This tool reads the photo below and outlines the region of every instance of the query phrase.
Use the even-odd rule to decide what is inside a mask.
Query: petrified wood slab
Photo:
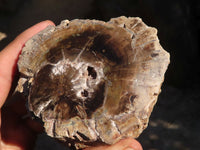
[[[161,85],[164,79],[164,75],[169,63],[169,54],[160,46],[157,34],[157,30],[144,24],[140,18],[126,17],[112,18],[109,22],[93,20],[80,20],[78,19],[70,21],[66,20],[56,27],[50,26],[35,36],[26,43],[19,58],[18,64],[19,70],[22,75],[19,81],[18,90],[22,92],[28,93],[28,107],[36,116],[42,119],[46,131],[48,135],[74,145],[78,148],[82,148],[100,143],[112,144],[125,137],[137,138],[147,126],[149,118],[160,91]]]

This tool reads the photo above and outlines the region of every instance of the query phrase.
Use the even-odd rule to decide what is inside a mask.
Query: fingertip
[[[131,138],[127,139],[130,141],[130,147],[131,147],[136,150],[143,150],[142,145],[136,140]]]
[[[24,44],[26,41],[39,32],[43,30],[48,26],[55,26],[54,22],[53,22],[50,20],[47,20],[40,22],[34,25],[26,30],[18,36],[16,38],[14,41],[19,42],[19,41]]]
[[[44,24],[44,26],[52,25],[55,26],[55,23],[53,21],[49,20],[46,20],[39,23]]]
[[[125,138],[127,139],[123,139],[114,144],[109,146],[107,144],[107,146],[91,147],[84,149],[85,150],[143,150],[143,149],[140,143],[136,140],[132,138]]]
[[[123,139],[116,143],[117,147],[120,146],[121,147],[125,147],[122,149],[125,149],[130,148],[131,150],[131,148],[135,150],[143,150],[143,149],[140,143],[136,140],[132,138],[125,138],[127,139]]]

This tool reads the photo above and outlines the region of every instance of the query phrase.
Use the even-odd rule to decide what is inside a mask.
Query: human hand
[[[40,23],[28,29],[21,34],[12,42],[0,52],[0,107],[1,111],[0,118],[0,124],[1,128],[0,133],[0,150],[28,150],[32,149],[34,142],[36,138],[37,131],[42,129],[41,125],[34,121],[29,118],[23,120],[23,116],[27,113],[26,110],[24,101],[18,98],[17,101],[6,106],[2,107],[5,102],[11,87],[13,77],[15,73],[18,57],[23,47],[25,42],[34,35],[45,28],[49,25],[54,25],[54,23],[50,21],[45,21]]]
[[[2,107],[5,102],[11,87],[13,77],[15,73],[18,57],[24,45],[24,43],[34,35],[45,28],[49,25],[54,25],[54,23],[50,21],[44,21],[39,23],[28,29],[21,34],[12,42],[0,52],[0,110],[1,108],[0,116],[0,124],[1,128],[0,133],[1,137],[0,138],[0,150],[29,150],[33,148],[37,133],[43,129],[40,124],[34,121],[29,118],[27,119],[22,119],[26,112],[24,101],[17,101],[16,103],[12,103],[8,106],[2,108]],[[127,138],[129,139],[124,139],[111,146],[103,146],[87,148],[84,150],[133,150],[131,149],[138,150],[142,150],[141,145],[135,139]]]

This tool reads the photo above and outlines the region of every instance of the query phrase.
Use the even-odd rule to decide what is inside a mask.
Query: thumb
[[[0,52],[0,108],[1,108],[7,97],[11,86],[14,73],[15,73],[18,57],[26,41],[31,38],[31,37],[47,27],[47,26],[52,25],[54,25],[54,23],[50,21],[47,20],[39,23],[33,26],[26,30],[22,33],[13,41],[6,47]]]

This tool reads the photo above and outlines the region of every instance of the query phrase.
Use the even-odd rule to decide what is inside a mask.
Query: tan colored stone
[[[0,33],[0,41],[4,39],[5,37],[6,39],[6,34],[1,32]]]
[[[50,26],[35,36],[26,43],[23,49],[18,62],[19,71],[23,74],[23,79],[19,79],[18,91],[28,91],[28,100],[29,110],[42,119],[46,130],[47,134],[77,147],[80,148],[102,144],[112,144],[126,137],[138,137],[147,126],[150,115],[160,92],[161,85],[164,79],[164,75],[169,63],[169,54],[160,46],[156,29],[148,26],[139,18],[121,16],[123,17],[114,18],[107,22],[92,20],[81,20],[63,21],[58,27]]]

